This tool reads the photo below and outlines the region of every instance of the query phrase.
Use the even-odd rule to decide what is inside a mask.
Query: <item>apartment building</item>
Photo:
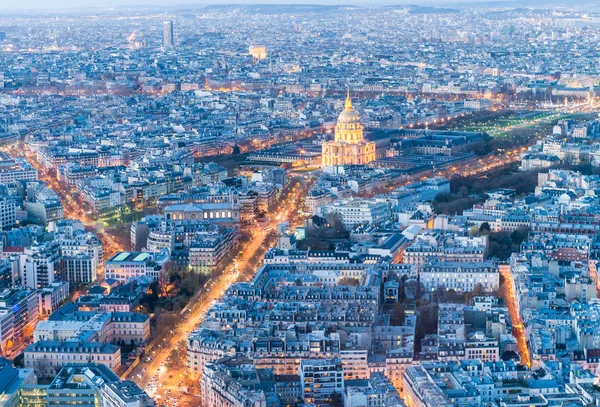
[[[484,291],[491,292],[499,289],[499,272],[497,266],[489,261],[477,263],[463,262],[429,262],[422,265],[420,271],[420,280],[426,291],[434,291],[441,287],[448,289],[452,289],[458,292],[469,292],[474,290],[476,286],[480,286]]]
[[[114,371],[120,368],[121,364],[121,350],[119,346],[113,344],[97,342],[73,341],[60,341],[42,340],[28,345],[24,352],[24,367],[33,369],[38,377],[42,377],[51,378],[56,376],[63,366],[73,363],[96,363],[107,367]]]
[[[154,407],[154,401],[131,380],[122,380],[104,364],[92,363],[73,364],[65,364],[45,391],[48,406],[61,407],[68,407],[74,404],[84,407],[93,407],[97,406],[110,407]]]
[[[299,370],[299,374],[301,382],[302,394],[305,403],[313,404],[317,406],[328,405],[334,392],[342,395],[344,391],[344,375],[342,361],[338,358],[333,359],[309,359],[301,360]]]

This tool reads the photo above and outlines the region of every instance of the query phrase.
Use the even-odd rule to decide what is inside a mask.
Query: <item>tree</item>
[[[404,304],[403,306],[400,302],[396,302],[393,307],[391,314],[390,321],[390,325],[395,326],[402,326],[404,323],[406,314]]]
[[[466,209],[472,208],[474,204],[480,203],[481,199],[469,196],[462,196],[457,194],[447,195],[438,194],[432,203],[435,214],[444,214],[448,215],[461,214]]]
[[[150,284],[149,288],[149,292],[142,298],[141,303],[147,307],[149,311],[153,312],[159,299],[160,288],[160,284],[156,281],[155,281]]]
[[[486,235],[490,233],[491,232],[491,228],[488,222],[484,222],[480,225],[479,232],[482,235]]]
[[[236,143],[233,147],[232,151],[232,155],[237,155],[241,153],[241,151],[239,145]]]
[[[436,290],[436,292],[437,300],[439,301],[443,300],[446,296],[446,292],[447,290],[445,286],[443,285],[439,285]]]
[[[437,333],[438,313],[438,306],[432,303],[425,303],[417,308],[417,323],[415,331],[415,344],[418,352],[420,349],[421,341],[426,335]]]
[[[339,212],[335,211],[327,214],[326,219],[328,224],[334,233],[336,235],[345,234],[346,231],[343,223],[343,219],[342,216]]]
[[[182,353],[179,349],[175,348],[176,349],[172,349],[167,360],[167,367],[170,369],[174,369],[178,368],[182,366],[183,360],[182,355],[185,353]]]
[[[338,286],[353,286],[355,287],[359,285],[360,283],[359,279],[355,278],[343,277],[345,278],[340,279],[338,283]]]
[[[462,299],[454,289],[448,289],[445,294],[445,298],[444,301],[446,302],[450,302],[452,303],[457,302]]]
[[[330,403],[331,407],[343,407],[344,405],[343,399],[341,394],[338,392],[333,392],[330,398]]]
[[[473,296],[479,296],[484,294],[485,292],[483,287],[481,283],[477,283],[474,287],[472,291]]]
[[[512,254],[513,250],[512,240],[507,232],[498,232],[496,233],[490,233],[489,236],[489,249],[488,247],[490,257],[496,257],[502,260],[506,259]]]
[[[200,286],[199,276],[194,274],[190,274],[185,278],[181,282],[180,293],[187,296],[192,296]]]
[[[511,239],[514,245],[520,246],[527,238],[529,234],[529,230],[525,228],[521,228],[516,230],[511,233]]]
[[[406,281],[405,286],[405,293],[407,298],[412,299],[416,299],[414,300],[421,298],[424,292],[424,288],[422,284],[418,281],[414,279]]]

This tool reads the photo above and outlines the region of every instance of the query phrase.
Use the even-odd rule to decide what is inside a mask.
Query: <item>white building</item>
[[[127,344],[137,344],[144,343],[150,338],[150,319],[146,315],[130,312],[83,312],[76,316],[69,314],[62,316],[60,320],[43,320],[38,323],[33,332],[34,343],[45,340],[54,341],[69,341],[78,340],[82,336],[88,340],[93,340],[98,342],[113,343],[121,341]]]
[[[119,346],[107,343],[74,341],[70,342],[46,341],[39,341],[28,346],[24,352],[24,364],[26,368],[32,368],[39,377],[54,377],[61,369],[64,366],[71,363],[88,363],[92,362],[106,366],[115,371],[121,367],[121,350]]]
[[[13,342],[29,337],[38,323],[39,319],[39,293],[37,290],[23,289],[7,289],[0,293],[0,334],[1,340],[0,347],[2,351],[8,348],[9,342]]]
[[[60,307],[69,296],[69,282],[55,281],[50,285],[42,289],[39,299],[40,310],[41,316],[49,316]]]
[[[103,247],[101,242],[94,233],[72,233],[65,236],[64,232],[59,234],[61,254],[65,257],[70,256],[76,256],[82,254],[89,256],[92,260],[92,264],[94,268],[97,268],[103,260]],[[63,228],[59,231],[62,232]]]
[[[330,191],[322,189],[314,189],[309,191],[305,198],[305,204],[307,211],[312,214],[316,214],[317,208],[322,205],[330,203],[334,198]]]
[[[311,359],[301,360],[299,370],[299,374],[301,382],[302,396],[306,404],[322,405],[327,404],[334,392],[342,395],[344,391],[344,374],[342,365],[342,361],[338,358],[332,359]]]
[[[6,184],[22,180],[38,180],[38,172],[29,162],[24,159],[14,159],[10,157],[5,153],[0,153],[0,184]]]
[[[256,376],[256,371],[251,360],[243,356],[237,357],[232,357],[226,358],[218,363],[208,363],[204,369],[201,382],[202,404],[203,407],[266,407],[266,397],[263,390],[251,386],[252,381]]]
[[[342,362],[343,371],[345,380],[360,379],[365,379],[369,378],[369,370],[367,358],[368,356],[368,349],[366,348],[356,347],[358,348],[351,348],[340,350],[340,359]]]
[[[167,220],[204,220],[209,222],[235,226],[239,225],[240,221],[240,207],[237,197],[231,202],[215,203],[211,202],[203,203],[176,204],[165,207],[164,212]]]
[[[97,276],[97,266],[94,257],[84,254],[76,254],[78,255],[66,256],[63,259],[63,263],[65,275],[65,279],[69,282],[76,284],[83,283],[89,283],[95,281]]]
[[[23,285],[30,288],[39,289],[47,286],[53,283],[58,271],[58,264],[60,260],[60,253],[58,244],[51,242],[25,248],[24,252],[20,256],[20,274]]]
[[[499,358],[499,344],[497,340],[488,337],[482,332],[476,332],[467,336],[467,340],[465,342],[465,355],[466,359],[473,359],[480,360],[484,362],[496,362]]]
[[[65,407],[69,405],[89,405],[107,407],[149,407],[154,406],[154,401],[131,380],[123,380],[107,366],[97,363],[80,363],[69,363],[63,367],[47,389],[47,404],[58,407]],[[40,397],[34,397],[37,403]]]
[[[487,292],[496,291],[499,287],[499,275],[498,268],[490,261],[478,263],[460,262],[430,262],[422,265],[420,271],[420,280],[426,291],[434,291],[441,287],[448,289],[452,289],[458,292],[473,291],[476,286],[480,284],[483,290]]]
[[[212,233],[197,233],[196,237],[189,247],[189,266],[195,271],[205,273],[210,273],[218,268],[227,254],[234,248],[237,242],[237,233],[232,228],[220,228],[218,234]]]
[[[486,110],[490,110],[493,104],[491,100],[487,99],[486,99],[469,98],[464,100],[464,108],[467,109],[478,111]]]
[[[163,274],[165,264],[169,258],[167,253],[130,252],[129,252],[119,252],[105,262],[105,273],[106,279],[114,279],[122,283],[127,283],[131,278],[148,277],[157,280]]]
[[[360,225],[371,224],[376,225],[391,220],[391,211],[390,204],[387,200],[375,199],[347,199],[335,201],[329,204],[322,205],[317,208],[317,215],[324,217],[331,213],[338,213],[341,217],[342,222],[347,231]]]

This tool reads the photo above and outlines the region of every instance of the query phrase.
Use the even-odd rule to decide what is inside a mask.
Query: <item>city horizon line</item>
[[[333,8],[340,7],[375,8],[384,7],[430,7],[435,8],[456,7],[461,8],[505,5],[526,6],[533,7],[562,5],[567,2],[563,0],[427,0],[423,1],[417,0],[400,1],[394,0],[345,0],[341,3],[334,0],[254,0],[246,2],[238,0],[222,2],[199,0],[186,1],[169,4],[161,4],[160,0],[155,3],[143,0],[138,3],[134,0],[114,0],[114,4],[92,4],[84,6],[77,4],[58,4],[35,6],[0,7],[0,13],[28,12],[44,12],[49,10],[57,12],[70,12],[95,10],[106,11],[117,9],[126,9],[130,8],[151,9],[178,10],[189,8],[202,8],[215,7],[219,8],[264,6],[277,7],[287,7],[291,6],[306,7],[329,7]],[[574,7],[599,3],[600,0],[584,0],[568,6]]]

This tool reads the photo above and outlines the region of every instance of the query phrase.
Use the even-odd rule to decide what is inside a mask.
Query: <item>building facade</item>
[[[360,122],[360,118],[353,105],[348,93],[344,111],[339,115],[336,127],[334,140],[323,143],[322,150],[322,166],[348,165],[357,164],[361,165],[366,164],[376,159],[376,143],[365,141],[363,135],[363,127]]]

